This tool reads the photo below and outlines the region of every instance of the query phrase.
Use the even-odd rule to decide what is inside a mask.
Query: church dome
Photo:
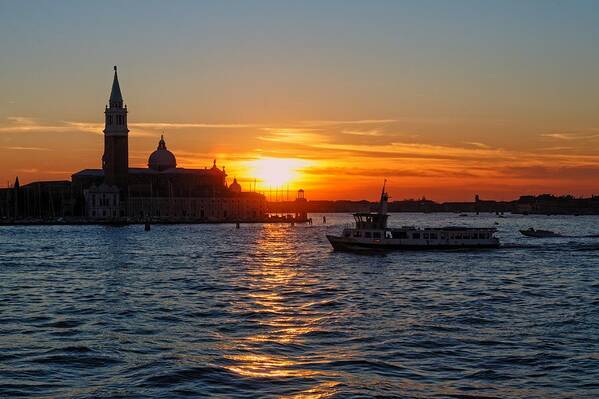
[[[240,193],[242,190],[240,185],[237,181],[235,177],[232,183],[229,187],[229,190],[234,193]]]
[[[163,136],[162,135],[158,145],[157,150],[152,153],[149,158],[148,163],[149,168],[158,171],[162,171],[176,167],[176,159],[174,154],[167,149]]]

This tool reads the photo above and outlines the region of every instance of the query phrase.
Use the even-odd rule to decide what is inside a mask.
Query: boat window
[[[365,232],[364,237],[367,238],[371,238],[371,232]]]
[[[360,231],[354,231],[353,233],[353,237],[360,237],[361,235]]]
[[[379,238],[380,240],[381,236],[381,233],[379,232],[374,232],[373,234],[373,238]]]
[[[430,233],[430,239],[437,239],[437,233]]]
[[[420,239],[420,233],[413,233],[412,236],[413,239]]]
[[[429,239],[429,233],[423,233],[423,238],[425,239]]]
[[[393,233],[392,231],[392,238],[397,239],[404,239],[408,238],[407,233],[403,231],[397,232],[398,231],[394,231]]]
[[[457,233],[455,236],[456,239],[462,239],[462,235],[461,233]]]

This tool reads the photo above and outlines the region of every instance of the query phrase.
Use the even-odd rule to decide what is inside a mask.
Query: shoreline
[[[176,225],[217,224],[229,224],[233,225],[250,224],[305,224],[310,222],[310,219],[302,220],[287,220],[281,219],[279,220],[259,220],[237,221],[212,221],[184,220],[162,221],[79,221],[75,220],[69,221],[44,220],[26,221],[0,221],[0,227],[7,226],[79,226],[96,225],[103,226],[122,227],[132,225]]]

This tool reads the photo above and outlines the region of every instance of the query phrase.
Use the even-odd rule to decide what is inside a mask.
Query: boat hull
[[[495,241],[471,243],[412,243],[392,242],[395,240],[383,240],[361,241],[330,235],[326,236],[335,251],[353,251],[392,250],[404,250],[408,251],[413,250],[439,250],[474,249],[492,249],[500,247],[499,241]]]

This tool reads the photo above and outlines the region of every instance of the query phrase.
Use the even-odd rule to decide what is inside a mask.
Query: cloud
[[[388,178],[407,177],[440,178],[451,178],[482,177],[480,173],[475,173],[471,169],[470,171],[462,169],[455,170],[434,168],[375,168],[350,168],[328,167],[305,168],[304,173],[312,175],[323,176],[336,176],[353,177],[384,177]]]
[[[268,134],[260,136],[262,141],[285,144],[263,149],[261,153],[272,156],[300,157],[316,161],[315,166],[307,168],[303,171],[307,178],[316,181],[337,179],[345,184],[353,179],[368,180],[383,176],[400,179],[411,184],[428,184],[434,186],[469,184],[480,186],[488,185],[492,181],[494,186],[526,186],[526,181],[539,182],[543,180],[564,182],[574,179],[595,179],[599,172],[599,154],[581,153],[579,149],[563,146],[556,146],[531,150],[497,148],[482,142],[464,142],[460,144],[436,144],[406,140],[405,136],[385,131],[379,127],[360,129],[312,125],[309,131],[300,128],[286,129],[264,129]]]
[[[74,172],[73,171],[51,170],[41,170],[37,168],[21,168],[19,169],[15,169],[15,172],[27,174],[36,174],[42,172],[45,174],[52,175],[70,175]]]
[[[102,132],[104,125],[103,123],[86,122],[82,122],[64,121],[63,123],[70,128],[79,131],[87,132],[97,134],[103,134]]]
[[[38,120],[37,118],[17,116],[10,116],[6,118],[9,123],[4,126],[0,126],[0,133],[44,133],[67,132],[87,132],[97,134],[102,134],[103,124],[87,122],[78,122],[62,121],[50,123]]]
[[[577,136],[567,133],[547,133],[545,134],[541,134],[542,137],[545,137],[560,140],[573,140],[578,138]]]
[[[382,176],[394,177],[416,184],[419,179],[432,187],[444,187],[445,183],[458,185],[462,179],[473,185],[524,185],[527,178],[533,183],[544,180],[565,182],[575,179],[596,179],[599,175],[599,155],[587,141],[599,136],[596,131],[589,129],[579,132],[551,132],[540,135],[546,145],[527,150],[522,149],[498,148],[482,142],[474,141],[439,143],[401,132],[402,128],[396,119],[362,119],[358,120],[319,120],[297,121],[280,126],[266,123],[143,122],[130,122],[131,137],[158,137],[161,130],[180,131],[182,135],[192,133],[194,129],[248,129],[248,141],[219,140],[218,137],[207,145],[201,136],[193,136],[193,147],[183,138],[180,151],[176,145],[174,151],[181,166],[202,168],[209,165],[214,157],[235,172],[243,169],[243,163],[264,157],[300,159],[313,162],[302,171],[302,175],[313,176],[313,181],[326,181],[330,177],[349,182],[353,179],[372,179]],[[58,132],[89,133],[102,136],[103,122],[68,121],[48,122],[25,116],[10,116],[0,128],[0,132]],[[156,147],[153,140],[136,140],[131,152],[132,164],[146,165],[148,155]],[[25,142],[7,136],[4,149],[18,151],[52,151],[44,144]],[[37,164],[31,164],[41,169],[28,173],[51,174]],[[228,136],[239,133],[240,138],[247,134],[244,130],[226,132]],[[56,171],[57,175],[71,172]]]
[[[599,138],[599,135],[595,134],[590,135],[571,133],[547,133],[545,134],[541,134],[542,137],[545,137],[557,140],[581,140]]]
[[[160,130],[201,129],[246,129],[253,128],[268,131],[281,131],[286,130],[290,131],[294,129],[308,131],[320,130],[314,127],[326,127],[330,128],[335,126],[391,123],[396,120],[389,119],[373,120],[332,120],[291,122],[285,127],[276,127],[271,124],[255,123],[216,123],[194,122],[130,122],[129,126],[131,130],[130,135],[142,137],[156,136]],[[87,132],[101,135],[104,127],[103,122],[70,121],[62,121],[51,123],[42,122],[36,118],[21,116],[7,116],[8,124],[0,127],[0,133],[5,132],[11,133],[22,132],[43,132],[74,131]],[[366,134],[377,135],[373,130],[361,132],[354,130],[346,134]]]
[[[502,171],[506,176],[530,179],[531,178],[552,180],[567,179],[599,179],[599,163],[595,164],[570,166],[549,166],[545,165],[523,166],[517,166],[513,167],[507,166],[503,167]]]
[[[479,148],[487,149],[492,148],[488,145],[483,143],[477,142],[465,142],[464,144],[470,145]]]
[[[341,134],[342,133],[348,135],[364,136],[373,137],[379,137],[383,135],[383,134],[380,130],[376,129],[373,129],[369,130],[342,130]]]
[[[68,121],[62,121],[51,123],[42,122],[35,118],[18,116],[7,117],[8,124],[4,126],[0,126],[0,133],[39,132],[82,132],[91,133],[99,135],[103,135],[104,123],[102,122]],[[153,137],[160,134],[154,130],[175,129],[205,128],[222,129],[231,129],[261,127],[265,125],[241,124],[226,124],[192,123],[160,122],[134,122],[128,124],[131,130],[129,135],[133,137]]]
[[[7,147],[2,147],[2,148],[10,150],[14,150],[19,151],[19,150],[32,151],[50,151],[52,150],[48,148],[34,147],[30,147],[14,146],[11,146]]]
[[[324,126],[337,125],[335,126],[344,125],[362,125],[381,124],[385,124],[397,122],[397,119],[363,119],[361,120],[313,120],[303,121],[300,123],[304,125],[315,126]]]
[[[256,137],[260,140],[280,143],[297,144],[310,143],[312,144],[325,142],[328,140],[327,136],[312,129],[279,128],[281,129],[271,128],[262,128],[269,134]]]
[[[64,131],[66,126],[61,125],[45,124],[40,122],[35,118],[19,116],[10,116],[6,118],[9,122],[7,126],[0,126],[0,133],[7,133],[30,132],[45,132]]]
[[[86,122],[64,121],[63,123],[67,125],[71,131],[72,130],[91,133],[99,135],[103,135],[104,123]],[[157,133],[151,132],[141,129],[134,129],[129,132],[129,137],[153,137],[157,136]],[[129,127],[131,127],[135,124],[129,124]]]
[[[31,125],[36,123],[34,118],[29,117],[17,116],[10,116],[6,118],[12,123],[23,125]]]
[[[255,124],[236,124],[232,123],[228,124],[202,123],[190,123],[168,122],[139,122],[135,123],[130,123],[129,126],[134,127],[146,128],[153,129],[177,129],[200,128],[232,129],[245,128],[251,128],[262,127],[265,125]]]
[[[576,150],[576,148],[575,147],[567,146],[553,146],[551,147],[542,147],[537,150],[542,151],[569,151]]]

